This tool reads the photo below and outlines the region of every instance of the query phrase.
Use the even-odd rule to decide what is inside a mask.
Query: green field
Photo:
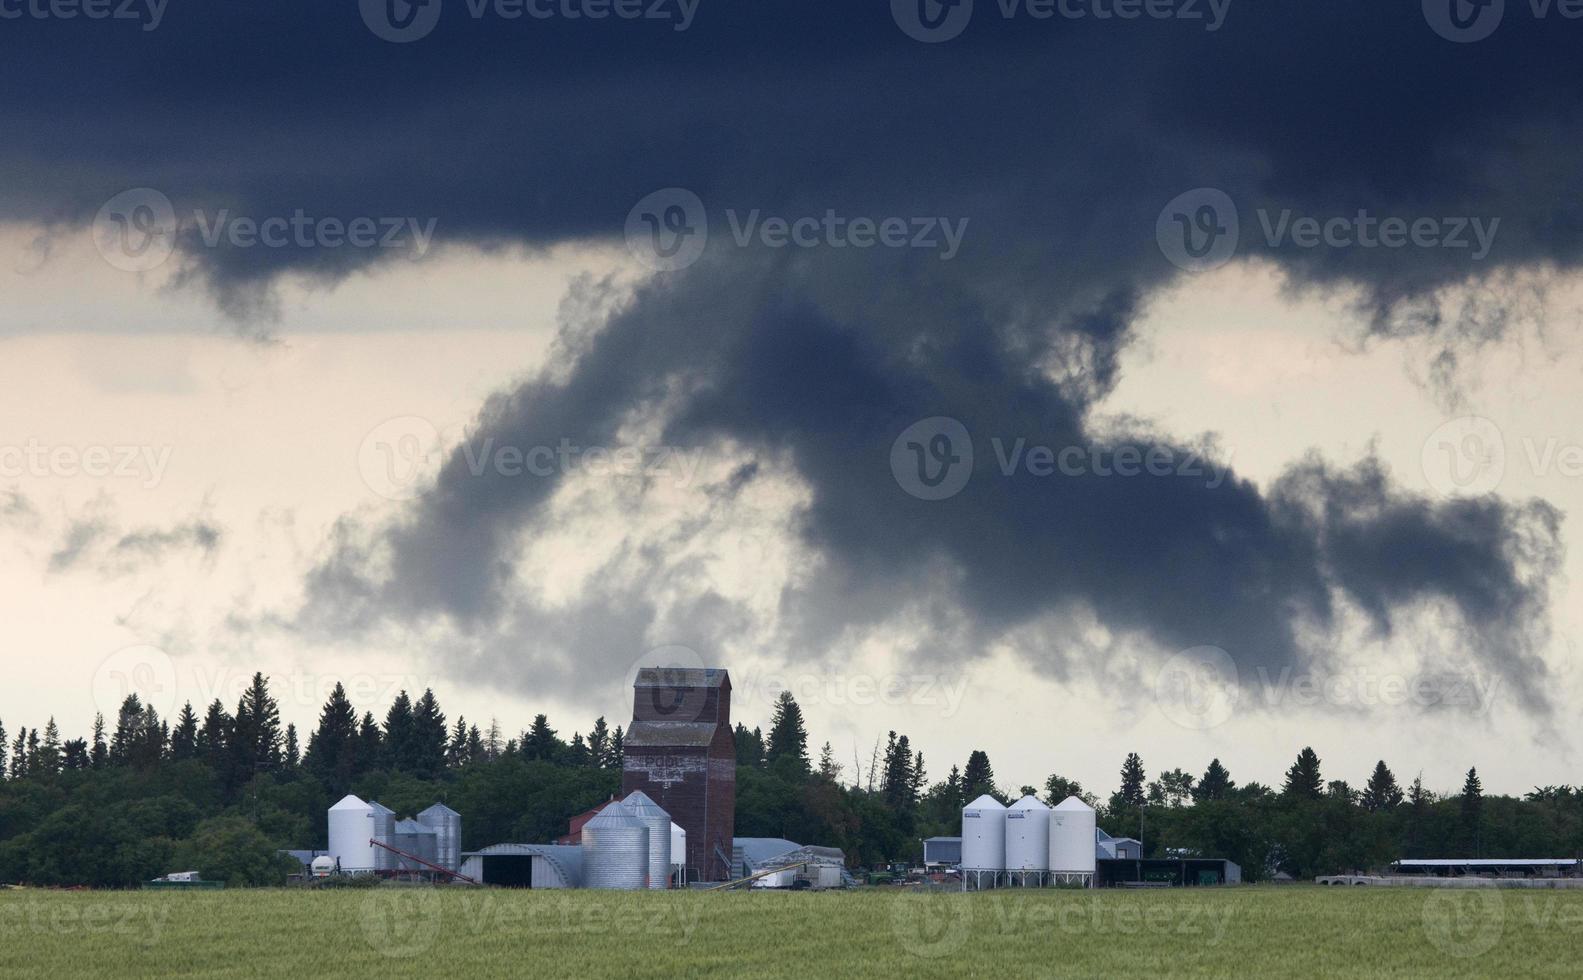
[[[675,975],[841,977],[1000,975],[1132,976],[1321,975],[1445,977],[1472,976],[1577,976],[1583,933],[1583,892],[1288,887],[1142,891],[1068,891],[919,894],[879,889],[823,893],[625,893],[388,888],[328,891],[128,892],[0,891],[0,976],[263,977],[328,975],[447,976],[643,976],[659,971]]]

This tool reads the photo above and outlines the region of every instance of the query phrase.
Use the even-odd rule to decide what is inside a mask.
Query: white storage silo
[[[585,887],[599,889],[642,890],[648,886],[648,827],[621,802],[612,802],[584,825],[581,832]]]
[[[435,831],[436,863],[452,871],[458,871],[461,863],[461,815],[441,803],[436,803],[418,814],[416,820]]]
[[[685,887],[686,883],[686,831],[673,821],[670,829],[672,873],[675,880]]]
[[[328,852],[339,861],[342,871],[346,873],[371,872],[380,867],[376,850],[369,842],[375,831],[374,810],[370,805],[354,795],[349,794],[328,810]]]
[[[962,814],[962,866],[963,870],[1000,872],[1006,869],[1006,808],[995,798],[986,794],[964,807]]]
[[[664,889],[668,887],[671,859],[671,828],[672,822],[668,813],[642,791],[634,791],[622,801],[648,829],[648,887],[652,889]]]
[[[1096,815],[1094,809],[1074,795],[1059,803],[1050,813],[1049,868],[1052,875],[1094,875],[1096,868]]]
[[[1015,874],[1029,874],[1040,875],[1049,869],[1050,851],[1050,809],[1031,794],[1017,801],[1005,813],[1005,838],[1006,870]]]
[[[372,812],[373,837],[383,842],[394,844],[395,827],[396,819],[394,811],[375,801],[369,801],[368,805]],[[397,866],[397,855],[382,847],[374,847],[375,867],[379,870],[395,870]]]

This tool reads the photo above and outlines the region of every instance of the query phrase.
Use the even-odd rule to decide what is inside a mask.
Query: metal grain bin
[[[431,871],[421,862],[436,863],[436,836],[432,829],[413,819],[405,819],[395,822],[395,831],[392,844],[400,850],[418,859],[416,861],[394,854],[398,869],[405,871]]]
[[[583,850],[584,880],[585,887],[598,889],[643,890],[648,886],[648,828],[626,805],[613,801],[582,827],[581,840]]]
[[[452,871],[459,871],[461,861],[461,815],[442,803],[437,803],[417,814],[417,820],[434,831],[436,848],[436,863]]]
[[[1006,807],[992,796],[985,794],[964,807],[962,813],[962,869],[967,870],[1000,872],[1006,869]]]
[[[342,871],[346,873],[373,872],[379,865],[378,850],[368,843],[374,832],[374,812],[370,805],[354,795],[348,795],[328,810],[328,853],[338,860]]]
[[[370,801],[368,805],[372,812],[373,838],[394,845],[395,821],[395,812],[375,801]],[[384,871],[394,870],[398,867],[396,855],[383,847],[374,847],[375,868]]]
[[[669,814],[646,794],[641,791],[634,791],[622,801],[648,829],[648,888],[653,889],[665,889],[669,885],[672,837],[671,832],[672,822]]]
[[[1020,873],[1049,871],[1051,821],[1049,808],[1030,794],[1017,801],[1006,811],[1005,836],[1006,870]]]

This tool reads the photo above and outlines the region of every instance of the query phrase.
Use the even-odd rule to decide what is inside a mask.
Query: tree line
[[[283,725],[266,677],[257,673],[232,709],[215,700],[200,713],[188,703],[171,723],[135,695],[126,697],[112,727],[98,717],[88,737],[64,740],[52,718],[41,730],[20,729],[10,741],[0,723],[0,776],[0,882],[127,887],[172,870],[196,870],[234,884],[275,884],[293,867],[276,849],[323,847],[327,807],[350,791],[408,815],[440,800],[462,813],[465,849],[506,841],[547,842],[566,832],[568,818],[619,792],[624,730],[601,718],[566,739],[541,714],[511,735],[494,718],[482,727],[461,717],[449,721],[433,692],[399,693],[381,717],[355,709],[340,684],[331,691],[304,745],[294,725]],[[1147,856],[1198,855],[1236,860],[1248,881],[1382,868],[1396,858],[1439,856],[1571,857],[1583,849],[1583,787],[1542,786],[1520,798],[1484,796],[1478,772],[1469,769],[1461,793],[1440,797],[1415,778],[1404,788],[1383,759],[1357,790],[1344,780],[1326,780],[1313,748],[1300,751],[1278,788],[1251,781],[1240,785],[1217,758],[1199,775],[1175,767],[1150,778],[1136,752],[1124,757],[1116,790],[1103,799],[1057,773],[1040,786],[1000,787],[987,753],[976,749],[932,783],[923,754],[907,734],[891,731],[847,763],[827,741],[813,754],[801,706],[785,691],[774,703],[768,729],[734,726],[738,766],[736,832],[840,847],[856,868],[920,860],[922,838],[959,835],[961,807],[986,793],[1005,803],[1032,794],[1053,805],[1074,794],[1093,805],[1110,834],[1141,838]]]

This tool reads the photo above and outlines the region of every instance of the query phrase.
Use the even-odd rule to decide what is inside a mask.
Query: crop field
[[[142,892],[56,892],[20,889],[0,892],[0,976],[211,977],[348,976],[639,976],[652,975],[858,977],[1001,975],[1121,976],[1332,975],[1410,977],[1575,976],[1583,929],[1583,891],[1266,887],[1138,891],[1022,891],[923,894],[877,889],[838,893],[627,893],[394,888],[316,891]]]

